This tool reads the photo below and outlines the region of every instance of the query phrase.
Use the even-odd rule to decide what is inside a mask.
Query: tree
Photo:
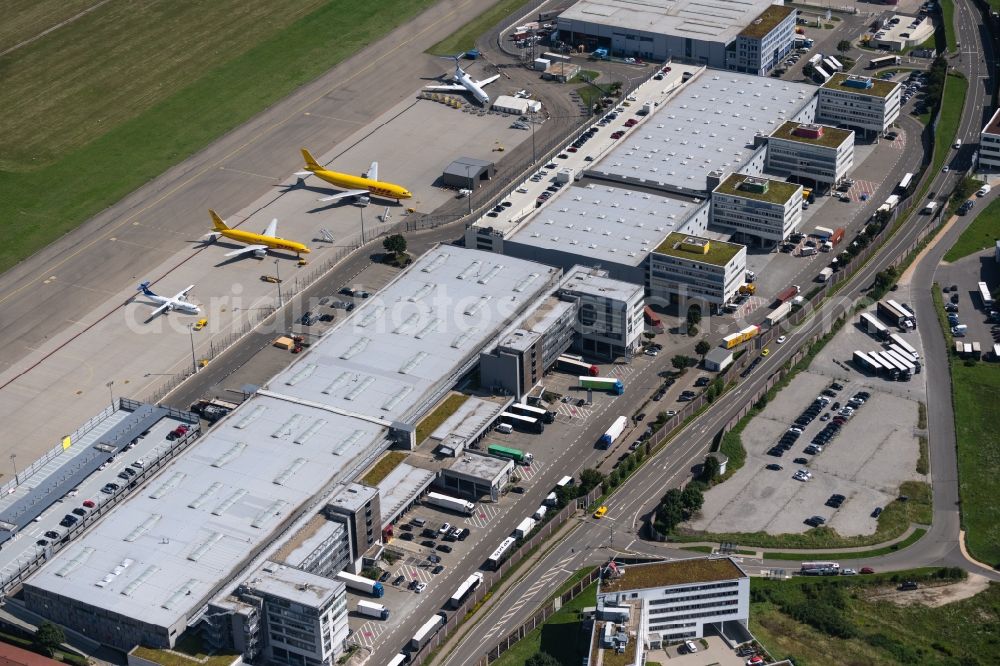
[[[700,323],[702,316],[701,310],[700,306],[696,305],[691,305],[688,310],[686,318],[689,325],[696,325]]]
[[[687,519],[702,508],[704,501],[703,493],[697,485],[692,483],[686,486],[682,492],[680,500],[684,511],[684,517]]]
[[[51,657],[66,639],[63,630],[58,626],[49,622],[43,622],[38,628],[34,636],[34,640],[35,644]]]
[[[581,486],[587,492],[602,483],[605,477],[602,473],[597,470],[592,468],[588,468],[583,470],[580,475]]]
[[[705,339],[700,340],[695,347],[695,352],[704,360],[705,355],[711,350],[711,344]]]
[[[718,477],[720,468],[718,460],[713,456],[707,456],[702,467],[701,476],[702,480],[710,483]]]
[[[539,652],[532,655],[524,662],[526,666],[560,666],[560,662],[552,655],[546,652]]]
[[[815,76],[816,72],[815,66],[811,63],[807,62],[803,67],[803,75],[806,77],[811,79]]]
[[[694,359],[685,355],[677,354],[671,360],[672,366],[678,370],[681,370],[694,365],[698,362]]]
[[[842,54],[847,52],[851,50],[852,46],[851,42],[848,40],[840,40],[837,45],[837,50]]]
[[[407,242],[404,236],[400,234],[394,234],[386,237],[383,241],[383,248],[388,252],[392,253],[398,257],[406,252],[407,248]]]

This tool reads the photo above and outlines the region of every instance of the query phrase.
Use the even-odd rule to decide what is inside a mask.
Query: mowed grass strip
[[[178,59],[171,68],[184,68],[186,76],[163,75],[173,88],[162,93],[157,82],[147,82],[144,94],[156,97],[152,105],[132,104],[132,115],[110,122],[92,107],[84,122],[100,124],[100,134],[91,133],[82,146],[49,155],[52,161],[29,170],[0,170],[0,219],[4,220],[7,242],[0,251],[0,272],[25,258],[238,125],[432,5],[436,0],[388,0],[372,5],[328,1],[284,26],[277,7],[298,5],[304,0],[180,3],[153,0],[144,5],[161,7],[161,17],[152,16],[144,29],[148,36],[131,53],[118,53],[121,59],[153,62],[162,56],[153,45],[180,38],[185,29],[199,32],[210,49],[197,49],[199,62]],[[93,52],[81,53],[65,41],[68,34],[61,29],[24,49],[29,61],[37,51],[74,52],[79,78],[92,57],[106,67],[121,67],[122,77],[136,76],[133,66],[106,59],[115,46],[92,44]],[[2,141],[17,144],[8,134],[15,126],[22,135],[33,131],[21,120],[16,123],[5,118],[15,112],[33,116],[34,131],[52,132],[31,101],[5,99]],[[279,27],[268,34],[246,25],[239,31],[221,27],[245,14],[255,16],[255,21]],[[106,7],[123,4],[138,10],[140,4],[113,2],[65,28],[74,31],[103,16]],[[96,106],[127,81],[102,79],[101,90],[94,94]],[[21,49],[0,60],[7,90],[13,58],[23,57]],[[173,5],[196,5],[198,12],[184,15],[189,24],[170,18],[184,9]],[[41,85],[26,97],[34,99],[59,92]],[[60,117],[53,120],[71,134],[77,133]],[[204,31],[197,25],[217,23],[215,31]],[[80,116],[73,110],[73,120],[80,123]]]
[[[547,652],[564,665],[579,664],[588,653],[589,632],[584,632],[580,614],[582,609],[596,604],[596,581],[554,614],[541,626],[531,632],[493,663],[496,666],[523,666],[530,657],[540,652]]]
[[[448,37],[428,49],[427,53],[442,56],[458,55],[474,48],[476,39],[491,29],[506,17],[514,12],[527,3],[527,0],[502,0],[462,26]]]
[[[961,76],[947,75],[945,79],[945,86],[942,95],[941,108],[935,130],[935,143],[933,167],[935,172],[940,172],[944,164],[952,158],[952,148],[958,128],[968,88],[968,82]]]
[[[5,0],[0,6],[0,17],[0,53],[5,51],[48,30],[86,10],[99,4],[103,0]]]
[[[966,535],[966,546],[974,558],[991,566],[1000,566],[1000,504],[996,499],[998,485],[997,472],[1000,467],[1000,436],[996,428],[997,395],[1000,395],[1000,367],[980,362],[967,367],[962,361],[953,360],[951,369],[959,474],[962,520]]]
[[[969,226],[960,236],[953,247],[944,256],[944,261],[953,262],[972,254],[988,249],[994,249],[996,240],[1000,237],[1000,200],[993,200],[982,212],[978,214]]]

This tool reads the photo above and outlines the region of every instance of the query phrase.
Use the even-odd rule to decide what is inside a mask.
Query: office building
[[[899,115],[901,100],[901,83],[861,76],[836,72],[819,90],[815,118],[817,122],[837,126],[842,126],[862,131],[867,135],[880,135],[886,132]]]
[[[748,0],[744,2],[721,0],[708,4],[694,0],[649,0],[640,4],[623,0],[580,0],[560,14],[556,22],[559,39],[576,48],[582,46],[587,53],[603,47],[616,57],[634,57],[660,62],[666,61],[685,62],[721,69],[727,69],[729,52],[733,50],[741,32],[761,19],[763,25],[770,0]],[[770,46],[777,46],[778,38],[786,37],[781,21],[775,23],[767,22],[758,39]],[[773,32],[774,38],[766,39]]]
[[[827,190],[847,177],[854,164],[854,146],[855,136],[853,131],[820,125],[786,122],[769,136],[767,152],[767,172],[792,178]]]
[[[346,523],[341,520],[331,520],[321,513],[313,516],[311,520],[288,539],[280,549],[272,556],[272,560],[316,575],[331,578],[349,566],[352,561],[351,540]]]
[[[796,11],[793,7],[774,4],[768,7],[739,33],[727,53],[727,69],[759,76],[766,76],[785,59],[791,51],[795,36]]]
[[[1000,169],[1000,109],[996,110],[987,124],[983,129],[980,136],[979,157],[979,168],[984,171]]]
[[[766,247],[773,247],[782,241],[801,224],[803,186],[778,180],[732,174],[712,192],[712,226],[730,232],[736,241],[757,244]]]
[[[739,287],[743,285],[746,271],[746,248],[741,245],[680,234],[672,234],[650,255],[649,278],[649,300],[661,303],[682,303],[689,300],[706,304],[717,310],[738,292]]]
[[[749,577],[731,558],[695,558],[682,560],[625,566],[610,564],[604,568],[597,592],[598,614],[636,602],[641,603],[641,623],[638,641],[663,644],[704,637],[708,624],[725,633],[725,624],[736,623],[745,628],[748,622],[750,582]]]
[[[440,483],[447,493],[475,499],[486,497],[495,502],[501,497],[501,491],[510,481],[516,467],[513,460],[467,451],[448,466],[441,470]]]
[[[380,539],[381,527],[381,516],[378,489],[353,482],[348,484],[333,496],[324,509],[324,513],[328,519],[343,522],[347,527],[351,550],[351,558],[354,565],[353,569],[356,574],[360,569],[362,555]]]
[[[578,266],[568,272],[559,289],[560,298],[576,300],[577,306],[577,326],[572,349],[588,357],[611,360],[634,353],[639,346],[644,329],[643,318],[643,285],[611,279],[603,270]]]

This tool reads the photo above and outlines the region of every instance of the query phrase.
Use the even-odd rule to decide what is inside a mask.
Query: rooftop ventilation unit
[[[153,492],[149,496],[150,498],[155,499],[161,498],[178,485],[187,475],[181,472],[175,472],[170,478],[166,480]]]
[[[429,354],[423,351],[420,351],[407,361],[399,370],[399,374],[408,374],[420,364]]]
[[[401,334],[405,332],[417,323],[420,317],[419,313],[414,312],[409,315],[393,332],[397,334]]]
[[[123,541],[130,543],[135,542],[139,537],[144,535],[156,525],[163,516],[160,514],[152,514],[132,530],[129,534],[124,537]]]
[[[280,427],[271,434],[271,438],[284,438],[291,434],[298,426],[303,417],[301,414],[294,414],[284,422]]]
[[[472,276],[477,274],[482,265],[482,262],[478,260],[475,260],[460,273],[456,278],[460,280],[464,280]]]
[[[252,423],[263,414],[266,409],[266,407],[262,405],[257,405],[241,420],[234,426],[237,429],[244,429]]]
[[[493,278],[498,274],[504,269],[503,265],[498,264],[492,268],[483,276],[478,280],[478,284],[485,285]]]
[[[294,386],[301,381],[311,376],[315,371],[317,367],[315,364],[309,363],[304,366],[284,383],[289,386]]]
[[[521,280],[513,287],[513,291],[518,293],[522,293],[529,286],[541,275],[534,272],[529,274]]]
[[[344,396],[345,400],[353,401],[372,384],[376,381],[372,376],[366,376],[365,378],[357,382],[356,386]]]
[[[345,450],[351,447],[364,437],[365,433],[363,430],[357,430],[357,429],[336,447],[332,452],[335,455],[341,456]]]
[[[429,322],[419,331],[413,336],[417,339],[422,339],[437,329],[442,322],[439,318],[435,317]]]
[[[340,355],[340,359],[345,360],[349,360],[366,348],[371,341],[370,338],[365,337],[361,337],[352,344],[344,353]]]
[[[296,472],[308,462],[308,459],[300,457],[296,459],[284,470],[271,481],[275,485],[283,486]]]
[[[467,342],[478,333],[478,328],[473,327],[462,333],[453,340],[450,346],[455,349],[458,349],[464,346],[466,342]]]
[[[300,445],[305,444],[311,437],[322,429],[327,423],[327,421],[323,419],[317,419],[302,433],[293,439],[293,443]]]
[[[209,488],[187,505],[189,508],[196,509],[200,508],[215,492],[222,488],[222,483],[218,482],[213,482]]]
[[[187,559],[193,562],[198,562],[208,551],[214,545],[223,538],[223,534],[219,532],[211,532],[187,557]]]
[[[248,494],[248,490],[240,488],[235,491],[226,499],[221,502],[211,513],[216,516],[221,516],[230,508]]]
[[[385,307],[380,304],[371,307],[369,311],[362,317],[358,323],[359,326],[366,327],[372,323],[385,311]]]
[[[434,284],[426,283],[407,299],[411,302],[416,302],[420,300],[429,294],[434,290]]]
[[[470,316],[475,316],[482,308],[488,304],[492,297],[488,295],[484,295],[479,300],[468,307],[464,312],[465,315]]]
[[[143,584],[154,575],[160,571],[160,568],[154,565],[150,565],[138,576],[121,591],[122,596],[130,596]]]
[[[287,505],[287,501],[279,499],[271,503],[268,507],[257,514],[251,526],[258,529],[264,525],[267,522],[280,514]]]
[[[68,562],[63,567],[57,571],[55,575],[64,578],[88,561],[91,556],[95,552],[95,548],[91,547],[83,547],[81,551]]]
[[[348,380],[354,375],[350,372],[344,371],[325,388],[321,392],[328,395],[332,393],[348,382]]]
[[[398,391],[383,404],[381,409],[384,411],[390,411],[403,399],[411,393],[413,389],[411,386],[405,386]]]
[[[172,610],[175,605],[182,599],[188,595],[197,583],[197,579],[190,579],[165,601],[161,606],[163,609]]]
[[[235,442],[233,446],[215,460],[211,465],[212,467],[221,468],[241,454],[247,447],[247,444],[243,442]]]
[[[426,273],[431,273],[442,265],[451,256],[447,253],[440,253],[425,266],[421,270]]]

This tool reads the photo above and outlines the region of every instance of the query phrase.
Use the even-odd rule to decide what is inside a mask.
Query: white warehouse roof
[[[713,171],[738,172],[754,153],[754,136],[759,132],[769,135],[787,120],[813,121],[812,112],[799,116],[816,94],[815,86],[732,72],[707,70],[688,83],[672,98],[655,109],[652,115],[621,140],[621,144],[589,169],[588,173],[626,179],[656,187],[686,191],[705,191],[708,174]]]
[[[597,24],[636,32],[675,36],[697,40],[726,43],[730,42],[771,4],[771,0],[580,0],[559,15],[561,26],[567,21],[577,21]]]
[[[558,250],[598,260],[638,266],[646,257],[669,233],[680,230],[686,220],[702,206],[689,198],[681,199],[591,183],[583,187],[569,187],[560,193],[506,240],[543,249]]]

